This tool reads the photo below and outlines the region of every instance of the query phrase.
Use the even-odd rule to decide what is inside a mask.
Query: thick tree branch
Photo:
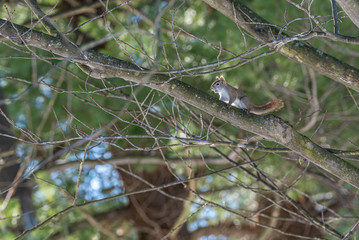
[[[359,28],[359,4],[358,0],[335,0],[344,11],[355,25]]]
[[[274,27],[238,0],[202,0],[212,7],[220,12],[224,15],[232,20],[247,31],[258,40],[270,43],[269,46],[288,58],[297,62],[303,64],[340,83],[359,92],[359,70],[329,55],[302,42],[296,41],[291,41],[285,44],[281,44],[282,40],[286,40],[287,37],[282,32],[280,36],[282,39],[277,40],[280,30]]]
[[[181,81],[175,79],[169,80],[168,76],[159,74],[154,74],[149,71],[139,69],[133,64],[105,55],[93,51],[84,53],[85,59],[81,57],[81,53],[77,52],[71,52],[68,48],[68,44],[62,43],[61,40],[40,32],[28,29],[24,27],[0,20],[0,35],[12,40],[14,42],[23,42],[28,46],[32,46],[46,50],[58,55],[69,58],[74,55],[76,57],[69,60],[79,63],[82,69],[94,78],[119,77],[126,80],[142,84],[172,96],[177,99],[192,105],[234,126],[259,135],[283,145],[346,182],[351,184],[359,189],[359,170],[352,165],[319,146],[306,137],[295,131],[291,125],[276,116],[271,115],[259,116],[246,113],[238,108],[227,109],[226,104],[211,96]],[[78,51],[76,47],[72,50]],[[22,36],[20,40],[19,35]]]

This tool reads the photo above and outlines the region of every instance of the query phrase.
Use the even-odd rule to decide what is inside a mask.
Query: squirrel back
[[[223,76],[219,76],[221,77],[216,77],[216,79],[212,84],[210,89],[216,93],[221,97],[218,99],[226,103],[228,108],[233,106],[258,115],[262,114],[266,114],[275,111],[277,111],[284,107],[284,102],[280,99],[276,99],[267,103],[263,105],[254,105],[250,98],[248,96],[238,89],[233,87],[226,82]]]

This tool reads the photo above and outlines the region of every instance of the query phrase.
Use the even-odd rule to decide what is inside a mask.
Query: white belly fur
[[[232,106],[236,106],[235,107],[243,109],[247,109],[247,107],[244,103],[243,101],[238,98],[232,103]],[[230,97],[228,93],[226,92],[219,92],[220,100],[228,104],[229,102]]]
[[[245,109],[247,109],[247,107],[244,103],[244,102],[237,98],[232,104],[232,106],[234,106],[238,108]]]

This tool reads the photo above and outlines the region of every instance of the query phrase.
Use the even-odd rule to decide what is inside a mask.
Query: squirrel
[[[280,99],[276,99],[269,102],[263,105],[258,106],[253,104],[253,103],[247,95],[238,89],[233,87],[226,82],[223,76],[218,77],[218,75],[213,83],[210,88],[214,92],[219,94],[219,100],[227,103],[227,107],[229,108],[232,106],[239,108],[247,112],[250,112],[258,115],[265,114],[270,112],[277,111],[284,107],[284,102]]]

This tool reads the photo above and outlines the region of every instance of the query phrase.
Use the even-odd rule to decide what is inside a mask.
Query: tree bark
[[[359,2],[356,0],[335,0],[344,11],[355,25],[359,28]]]
[[[290,59],[298,63],[303,64],[328,77],[339,83],[340,83],[359,92],[359,71],[358,69],[343,62],[310,46],[302,41],[291,41],[283,45],[277,45],[281,42],[276,40],[280,31],[279,29],[274,27],[248,7],[237,0],[202,0],[213,8],[217,10],[247,31],[258,40],[268,43],[268,46]],[[283,33],[281,33],[280,39],[285,39],[288,37]]]
[[[66,43],[62,43],[61,39],[53,37],[43,33],[29,29],[25,27],[10,23],[0,19],[0,35],[13,40],[13,42],[21,43],[46,50],[64,57],[79,56],[71,59],[72,61],[77,62],[81,69],[91,76],[96,78],[117,77],[130,81],[142,84],[167,94],[181,101],[185,102],[202,110],[232,125],[288,147],[299,155],[331,173],[346,182],[358,188],[359,188],[359,170],[350,164],[316,144],[306,137],[295,131],[291,125],[283,120],[273,115],[267,115],[261,116],[250,114],[236,108],[227,109],[226,104],[200,90],[193,87],[181,81],[174,79],[169,80],[169,76],[162,74],[155,74],[150,71],[144,70],[140,70],[134,64],[124,61],[93,51],[82,52],[71,52]],[[74,49],[78,51],[78,47]]]
[[[10,200],[14,196],[18,197],[20,204],[22,215],[22,225],[19,225],[19,230],[24,231],[31,228],[37,224],[36,216],[33,204],[32,193],[33,181],[32,177],[25,182],[19,185],[14,184],[13,187],[12,185],[15,180],[20,169],[20,164],[18,158],[14,149],[15,147],[15,140],[6,136],[0,135],[0,153],[4,156],[0,157],[2,158],[6,164],[0,165],[0,197]],[[11,126],[5,117],[0,115],[0,133],[5,134],[12,136]],[[6,104],[2,104],[0,108],[3,114],[7,115]],[[0,87],[0,101],[5,101],[2,93],[2,89]],[[7,191],[10,187],[11,185],[15,190],[14,195],[12,195],[12,192]],[[6,204],[9,203],[5,201],[1,204]]]

